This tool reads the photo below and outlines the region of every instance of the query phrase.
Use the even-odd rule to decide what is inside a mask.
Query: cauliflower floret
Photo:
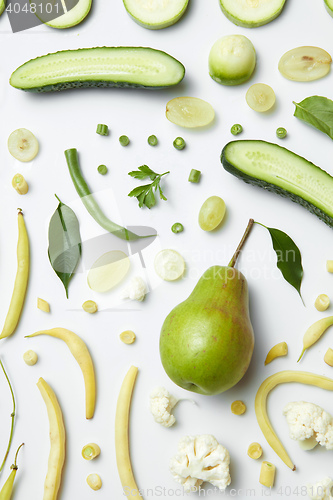
[[[171,459],[170,464],[170,470],[177,482],[183,485],[185,492],[196,491],[203,482],[209,482],[214,486],[218,487],[223,492],[231,482],[231,479],[229,471],[230,457],[227,449],[217,442],[214,436],[210,435],[202,435],[198,436],[186,436],[179,441],[178,450],[178,454]]]
[[[329,476],[320,481],[314,484],[307,484],[307,492],[310,499],[315,500],[329,500],[333,499],[333,481]]]
[[[172,409],[174,408],[178,401],[175,397],[170,394],[164,387],[157,387],[151,392],[150,397],[150,410],[156,422],[159,423],[165,427],[171,427],[176,421],[175,417],[171,413]]]
[[[132,300],[143,301],[147,292],[146,284],[144,280],[139,276],[132,278],[128,287],[123,290],[121,295],[123,299],[127,299],[128,298]]]
[[[327,450],[333,450],[333,420],[332,416],[320,407],[312,403],[302,402],[293,402],[286,405],[283,411],[290,429],[290,437],[296,440],[303,441],[314,437],[321,446],[325,446]]]

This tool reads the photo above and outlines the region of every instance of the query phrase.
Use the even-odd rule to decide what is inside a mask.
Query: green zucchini
[[[270,22],[280,15],[286,0],[220,0],[220,5],[223,12],[228,19],[238,26],[249,28],[253,28],[261,26]]]
[[[54,0],[38,0],[36,3],[35,0],[29,0],[30,4],[34,4],[36,6],[37,2],[36,12],[37,17],[45,24],[53,28],[62,29],[69,28],[75,26],[83,21],[89,13],[91,9],[92,4],[92,0],[79,0],[74,7],[69,10],[65,10],[64,14],[49,20],[50,16],[48,13],[51,5],[60,5]],[[63,7],[65,4],[63,1]]]
[[[241,140],[228,143],[223,149],[221,155],[221,161],[225,170],[246,182],[263,188],[288,198],[301,205],[321,219],[329,226],[333,228],[333,178],[326,172],[304,158],[276,144],[258,140]]]
[[[160,29],[168,27],[176,23],[182,16],[185,12],[188,4],[188,0],[163,0],[163,2],[160,0],[122,0],[127,11],[134,21],[135,21],[142,26],[149,29]]]
[[[185,68],[179,61],[166,53],[155,49],[142,47],[96,47],[76,50],[67,50],[38,57],[27,62],[15,70],[11,76],[10,83],[13,87],[26,91],[37,92],[43,92],[58,91],[73,88],[100,87],[126,87],[163,88],[178,84],[184,78]]]

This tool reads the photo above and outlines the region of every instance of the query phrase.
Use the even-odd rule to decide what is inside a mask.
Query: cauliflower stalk
[[[310,499],[315,500],[329,500],[333,499],[333,481],[330,477],[326,477],[321,481],[314,484],[307,484],[307,492]]]
[[[229,471],[230,457],[227,449],[217,442],[214,436],[210,435],[201,435],[199,436],[186,436],[179,441],[178,452],[170,461],[170,470],[174,477],[174,479],[184,487],[185,492],[197,491],[203,482],[208,482],[217,487],[223,492],[231,482],[231,479]]]
[[[172,409],[174,408],[178,401],[175,397],[170,394],[165,388],[161,387],[157,387],[151,392],[150,397],[150,410],[156,422],[160,424],[165,427],[171,427],[176,421],[175,417],[171,413]]]
[[[139,301],[143,301],[146,295],[147,291],[147,289],[145,281],[139,276],[132,278],[128,287],[123,290],[122,294],[122,298],[125,299],[135,300]]]
[[[283,411],[290,429],[290,439],[298,440],[301,444],[305,442],[305,448],[310,449],[319,444],[329,450],[333,450],[333,417],[319,406],[311,403],[300,401],[302,402],[292,402],[286,405]]]

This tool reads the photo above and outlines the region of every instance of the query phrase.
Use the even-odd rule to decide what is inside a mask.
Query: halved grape
[[[206,231],[211,231],[217,227],[222,221],[224,217],[226,211],[226,207],[225,203],[223,199],[217,196],[211,196],[204,202],[200,210],[199,215],[199,224],[200,228]]]
[[[246,100],[249,107],[255,111],[260,112],[265,112],[269,110],[274,106],[276,98],[273,89],[269,86],[265,84],[258,83],[251,86],[248,90],[246,94]]]
[[[183,258],[179,253],[174,250],[166,249],[161,251],[156,255],[154,263],[155,270],[159,277],[167,281],[173,281],[178,279],[184,274],[185,268],[185,262]]]
[[[108,291],[120,283],[126,276],[130,268],[130,261],[127,255],[121,251],[115,250],[106,253],[96,260],[89,272],[87,279],[89,287],[96,292],[103,293]]]
[[[39,149],[39,145],[38,141],[32,132],[24,128],[19,129],[11,133],[8,139],[8,149],[11,155],[16,159],[22,162],[26,162],[30,161],[35,158],[37,154]]]
[[[302,46],[291,50],[285,53],[281,58],[278,65],[278,68],[281,74],[287,79],[295,81],[313,81],[324,77],[329,73],[332,61],[331,56],[324,50],[318,47],[308,46]]]
[[[182,127],[189,128],[202,127],[208,125],[214,120],[215,114],[213,107],[207,102],[201,99],[193,97],[179,97],[173,99],[166,104],[166,118],[173,123]]]

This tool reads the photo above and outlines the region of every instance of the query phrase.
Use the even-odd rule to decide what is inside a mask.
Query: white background
[[[277,64],[282,54],[295,46],[314,45],[333,53],[332,31],[333,23],[321,0],[288,0],[281,16],[266,26],[252,30],[236,27],[224,17],[217,0],[191,0],[187,13],[174,27],[152,32],[133,23],[120,1],[95,1],[88,20],[72,30],[57,31],[44,26],[12,35],[6,13],[0,19],[1,46],[0,83],[1,118],[0,123],[0,204],[0,315],[4,322],[16,273],[17,207],[23,208],[31,245],[31,276],[23,315],[14,336],[2,342],[0,356],[8,370],[17,398],[17,415],[13,445],[1,479],[3,484],[18,443],[26,442],[20,455],[15,498],[29,500],[42,499],[49,449],[48,423],[45,405],[35,384],[41,375],[54,388],[63,410],[67,434],[67,455],[60,495],[62,499],[122,498],[122,490],[117,473],[114,445],[114,420],[117,396],[124,376],[132,364],[140,367],[131,412],[131,453],[135,477],[146,498],[153,496],[149,488],[166,487],[168,497],[182,494],[167,468],[169,460],[176,452],[179,439],[184,435],[211,433],[230,450],[232,485],[226,494],[248,499],[245,489],[254,488],[258,499],[264,489],[258,484],[260,461],[252,461],[245,452],[253,440],[262,443],[265,458],[277,465],[276,487],[269,494],[272,498],[305,496],[294,488],[332,474],[332,453],[318,447],[311,452],[302,451],[290,438],[282,410],[285,404],[296,399],[317,403],[333,414],[332,396],[320,389],[294,384],[277,388],[269,399],[269,416],[298,469],[295,473],[288,469],[266,443],[254,416],[254,396],[262,380],[281,369],[301,369],[333,377],[333,370],[322,361],[327,348],[333,345],[331,330],[296,365],[306,328],[326,314],[317,312],[313,304],[318,293],[332,294],[332,276],[326,270],[326,260],[333,258],[332,229],[301,207],[275,195],[243,183],[224,171],[219,160],[222,147],[233,138],[229,129],[235,122],[244,125],[243,139],[261,139],[280,143],[332,173],[332,140],[293,117],[294,102],[316,94],[332,98],[332,75],[312,83],[289,82],[278,73]],[[202,272],[213,264],[227,265],[250,217],[287,232],[301,249],[304,267],[303,294],[305,305],[277,271],[269,235],[261,226],[255,226],[237,266],[249,279],[250,307],[256,342],[252,363],[244,379],[234,389],[213,398],[189,393],[171,383],[161,366],[158,347],[160,327],[169,311],[188,296]],[[93,295],[86,283],[86,274],[80,271],[70,283],[68,301],[62,285],[49,264],[47,253],[47,224],[57,205],[54,193],[74,209],[79,219],[83,241],[104,233],[83,208],[69,177],[63,151],[75,146],[80,152],[82,170],[93,191],[102,191],[100,198],[110,218],[127,225],[150,225],[156,228],[160,238],[146,262],[149,267],[158,248],[175,248],[186,258],[187,276],[178,283],[156,282],[143,304],[118,305],[121,288],[137,273],[134,266],[125,283],[105,296]],[[185,64],[187,74],[182,84],[169,90],[91,89],[44,95],[27,94],[11,88],[8,82],[11,72],[28,59],[57,50],[106,45],[149,46],[167,51]],[[257,68],[250,82],[237,87],[222,87],[208,77],[207,62],[210,48],[220,36],[239,33],[249,37],[257,50]],[[58,326],[73,330],[87,342],[95,363],[98,387],[96,414],[92,421],[85,421],[83,380],[80,370],[63,342],[47,337],[26,340],[23,335]],[[191,95],[210,101],[216,112],[216,121],[209,129],[193,131],[178,128],[165,119],[166,101],[180,95]],[[142,209],[127,194],[138,183],[126,174],[145,162],[157,172],[171,171],[162,183],[168,202],[159,202],[152,210]],[[192,398],[198,405],[183,400],[175,410],[177,424],[169,430],[154,423],[148,409],[149,393],[155,385],[163,385],[179,398]],[[9,155],[6,145],[8,135],[19,126],[29,128],[40,140],[40,152],[33,162],[22,165]],[[211,234],[202,232],[196,220],[203,200],[212,195],[222,196],[227,205],[227,218],[220,229]],[[276,91],[277,103],[273,113],[260,115],[248,108],[244,99],[248,86],[259,81],[270,85]],[[0,456],[5,451],[10,425],[11,401],[4,378],[0,375]],[[264,359],[269,349],[279,341],[288,341],[289,355],[264,368]],[[91,463],[81,459],[81,447],[92,440],[100,444],[101,456]],[[30,184],[29,194],[21,198],[10,185],[14,173],[21,172]],[[90,471],[100,473],[104,487],[98,492],[91,491],[84,480]],[[231,414],[230,403],[237,398],[246,401],[248,412],[240,418]],[[130,347],[120,343],[119,334],[127,328],[137,332],[137,342]],[[100,305],[100,311],[91,317],[80,309],[83,301],[92,298]],[[26,366],[21,357],[29,347],[38,353],[40,361],[33,367]],[[197,185],[186,182],[191,168],[202,170],[202,181]],[[38,295],[51,303],[50,316],[35,308]],[[187,148],[179,153],[171,143],[180,134],[187,140]],[[110,137],[99,137],[95,132],[97,123],[109,124]],[[281,143],[274,135],[278,126],[287,127],[288,137]],[[176,221],[182,222],[186,231],[175,236],[169,228]],[[157,148],[148,147],[146,140],[149,134],[156,134],[160,141]],[[132,144],[124,149],[118,143],[119,135],[128,134]],[[109,166],[109,174],[103,178],[95,170],[101,162]],[[86,258],[86,268],[105,250],[105,246]],[[107,239],[106,247],[112,250],[115,241]],[[105,310],[119,307],[120,311]]]

